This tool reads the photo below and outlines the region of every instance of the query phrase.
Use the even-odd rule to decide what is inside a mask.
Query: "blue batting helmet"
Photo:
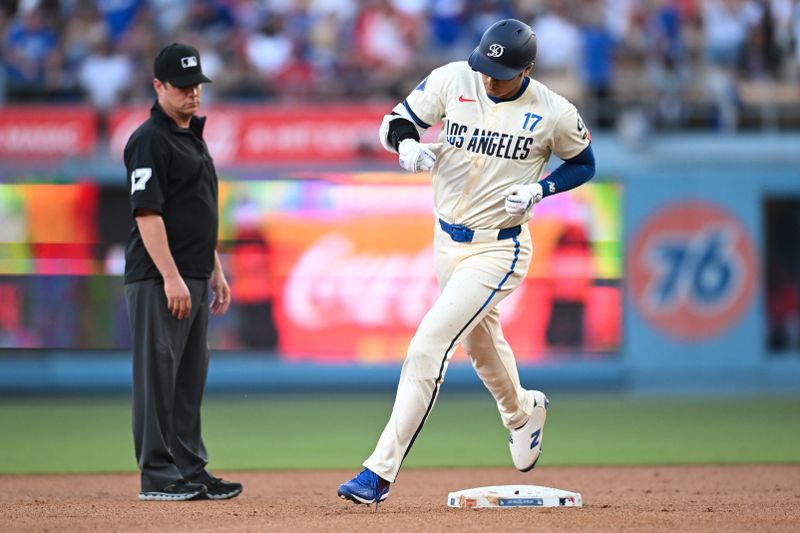
[[[527,24],[515,19],[505,19],[495,23],[484,32],[479,44],[469,57],[468,64],[472,69],[499,80],[509,80],[519,75],[535,59],[537,50],[536,36],[533,31]]]

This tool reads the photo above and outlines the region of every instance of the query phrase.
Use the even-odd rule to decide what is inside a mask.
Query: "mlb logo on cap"
[[[198,84],[212,81],[204,75],[202,71],[200,54],[197,49],[189,45],[178,43],[173,43],[163,48],[156,57],[154,63],[154,73],[156,78],[163,82],[168,82],[175,87],[182,88],[190,87]]]

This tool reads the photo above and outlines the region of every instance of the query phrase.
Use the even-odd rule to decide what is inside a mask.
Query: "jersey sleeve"
[[[563,160],[571,159],[584,151],[591,141],[591,135],[584,123],[577,110],[573,105],[569,105],[560,117],[553,133],[553,153]]]
[[[137,209],[149,209],[162,213],[167,191],[168,158],[163,148],[164,144],[154,134],[137,136],[131,139],[125,149],[125,160],[130,196],[131,214]]]
[[[395,107],[395,112],[413,121],[418,128],[426,129],[440,121],[445,114],[444,95],[446,76],[440,67],[432,71],[428,77],[421,81],[402,103]]]

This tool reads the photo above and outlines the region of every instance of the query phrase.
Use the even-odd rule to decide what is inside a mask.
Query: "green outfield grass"
[[[800,462],[800,401],[799,397],[638,399],[621,396],[596,396],[553,394],[546,427],[541,465],[589,465],[717,463]],[[354,468],[370,453],[389,415],[393,398],[391,393],[368,395],[207,395],[204,407],[204,434],[214,470]],[[130,425],[130,401],[125,396],[77,398],[13,398],[0,400],[0,473],[135,471]],[[404,467],[454,466],[510,466],[506,435],[488,393],[464,394],[444,391]]]

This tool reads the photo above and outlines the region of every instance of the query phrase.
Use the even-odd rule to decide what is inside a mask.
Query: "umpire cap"
[[[537,50],[536,36],[533,31],[527,24],[515,19],[505,19],[495,23],[484,32],[479,44],[469,57],[468,63],[471,68],[493,78],[500,80],[509,80],[515,78],[535,59]]]
[[[178,43],[173,43],[161,49],[154,61],[154,74],[157,79],[168,82],[175,87],[183,88],[212,81],[202,73],[200,55],[197,49],[189,45]]]

